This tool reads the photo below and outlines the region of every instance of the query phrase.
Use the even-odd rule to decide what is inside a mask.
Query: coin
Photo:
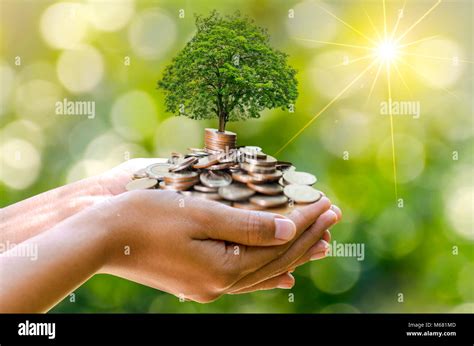
[[[278,181],[279,184],[284,187],[285,186],[289,184],[285,182],[282,176]]]
[[[248,202],[243,201],[241,202],[233,202],[232,206],[236,208],[250,210],[262,210],[266,209],[258,205]]]
[[[169,171],[172,172],[177,172],[185,170],[189,168],[199,160],[198,158],[194,157],[189,157],[189,158],[177,160],[179,161],[173,166],[169,168]]]
[[[283,187],[276,183],[271,183],[257,184],[249,182],[247,185],[248,187],[257,192],[267,195],[275,195],[279,194],[283,191]]]
[[[202,184],[209,187],[220,187],[230,185],[232,181],[232,179],[231,175],[225,172],[219,171],[210,171],[202,173],[201,172],[200,179]]]
[[[194,191],[193,193],[192,191],[192,196],[197,197],[213,200],[221,200],[222,198],[218,193],[212,192],[204,192]]]
[[[190,182],[194,182],[198,180],[198,173],[193,171],[189,172],[187,172],[169,173],[168,175],[164,176],[164,181],[168,183],[175,183]]]
[[[247,157],[250,157],[256,159],[264,159],[268,156],[263,152],[262,153],[261,148],[255,147],[244,147],[239,149],[239,151]],[[256,148],[260,149],[260,150],[256,150],[255,148]]]
[[[321,199],[322,195],[319,191],[314,189],[310,186],[306,185],[297,185],[291,184],[293,185],[288,185],[284,187],[284,194],[296,203],[312,203],[317,201]]]
[[[150,165],[144,169],[146,170],[149,177],[156,179],[161,180],[165,177],[164,176],[169,174],[169,168],[173,165],[169,163],[157,163]]]
[[[283,195],[272,196],[258,195],[257,195],[250,198],[250,202],[259,206],[266,208],[270,208],[280,206],[286,203],[288,199],[287,198],[287,197]]]
[[[150,189],[154,188],[157,184],[158,180],[151,178],[139,178],[141,179],[136,179],[131,181],[127,183],[126,188],[127,191],[138,190],[146,189]]]
[[[271,173],[275,171],[275,167],[271,167],[255,165],[244,162],[245,163],[240,163],[240,168],[241,168],[248,172],[259,173]]]
[[[251,179],[250,181],[256,183],[260,183],[273,181],[278,180],[282,176],[282,172],[280,171],[274,171],[276,172],[266,174],[260,173],[253,173],[249,172]]]
[[[276,168],[284,172],[289,171],[295,171],[296,168],[293,166],[291,162],[279,161],[278,161],[276,165]]]
[[[146,177],[148,177],[148,173],[147,173],[145,168],[143,168],[133,173],[132,179],[148,178]]]
[[[251,181],[252,179],[252,177],[243,171],[232,172],[232,178],[237,181],[243,183],[247,183]]]
[[[221,170],[228,169],[234,166],[234,163],[232,162],[228,162],[230,163],[217,164],[206,168],[209,170]]]
[[[274,157],[267,155],[265,159],[261,159],[250,157],[246,157],[244,161],[250,164],[261,166],[270,166],[275,167],[277,161]]]
[[[284,173],[283,178],[284,179],[286,183],[292,184],[303,185],[313,185],[317,180],[317,179],[314,175],[304,172],[293,171],[289,171]]]
[[[246,186],[246,185],[238,183],[233,183],[229,185],[222,187],[219,188],[218,192],[221,197],[227,200],[234,201],[239,201],[248,199],[251,196],[255,194],[255,191],[254,191]]]
[[[195,182],[172,183],[168,183],[164,181],[163,181],[159,183],[159,184],[160,189],[169,190],[180,191],[187,190],[192,187],[195,183]]]
[[[193,168],[197,169],[201,169],[209,167],[218,163],[219,163],[219,155],[209,155],[209,156],[201,158],[198,162],[193,165]]]
[[[194,190],[202,192],[217,192],[218,188],[216,187],[209,187],[204,185],[198,184],[197,184],[193,186]]]

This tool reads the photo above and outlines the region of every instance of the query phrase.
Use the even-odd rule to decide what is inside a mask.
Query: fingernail
[[[296,232],[296,227],[292,220],[281,218],[275,218],[275,238],[281,240],[285,240],[285,241],[289,240],[293,238]]]
[[[333,223],[337,222],[338,218],[337,214],[332,210],[330,209],[328,210],[322,215],[326,214],[328,218],[329,217],[332,218],[332,223]]]
[[[342,216],[342,212],[341,212],[340,208],[335,205],[331,205],[331,210],[334,211],[337,216],[337,220],[339,221],[340,220]]]
[[[324,240],[322,240],[322,239],[318,241],[314,247],[314,251],[318,253],[320,252],[324,252],[329,248],[329,244]]]
[[[288,273],[284,279],[279,283],[277,287],[281,289],[288,289],[292,288],[294,283],[294,279],[292,275]]]
[[[321,259],[326,257],[326,251],[321,251],[323,252],[319,252],[312,255],[310,259],[312,261]]]

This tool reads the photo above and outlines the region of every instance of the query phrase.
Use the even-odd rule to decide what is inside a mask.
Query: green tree
[[[219,131],[223,132],[227,122],[251,117],[257,118],[263,109],[280,107],[285,109],[295,102],[298,95],[297,87],[296,70],[287,64],[287,55],[272,48],[269,44],[269,36],[266,30],[255,25],[253,21],[238,14],[222,17],[215,10],[207,17],[197,16],[196,21],[197,31],[195,35],[164,70],[163,78],[157,84],[165,93],[165,102],[167,111],[195,119],[219,118]]]

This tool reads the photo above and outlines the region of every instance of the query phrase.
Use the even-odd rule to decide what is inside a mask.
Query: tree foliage
[[[224,132],[226,122],[252,117],[257,118],[263,109],[280,107],[284,109],[295,102],[298,95],[296,77],[296,70],[287,64],[287,55],[272,48],[269,44],[269,36],[266,30],[255,25],[253,21],[238,14],[223,17],[214,11],[207,17],[197,16],[196,21],[197,31],[195,35],[165,69],[163,76],[157,85],[165,91],[167,111],[195,119],[219,117],[219,130]]]

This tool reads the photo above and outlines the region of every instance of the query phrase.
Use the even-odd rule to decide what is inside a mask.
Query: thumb
[[[296,233],[296,226],[293,221],[280,215],[261,211],[244,210],[226,206],[222,206],[207,229],[206,233],[211,238],[252,246],[268,246],[284,244],[293,239]]]

